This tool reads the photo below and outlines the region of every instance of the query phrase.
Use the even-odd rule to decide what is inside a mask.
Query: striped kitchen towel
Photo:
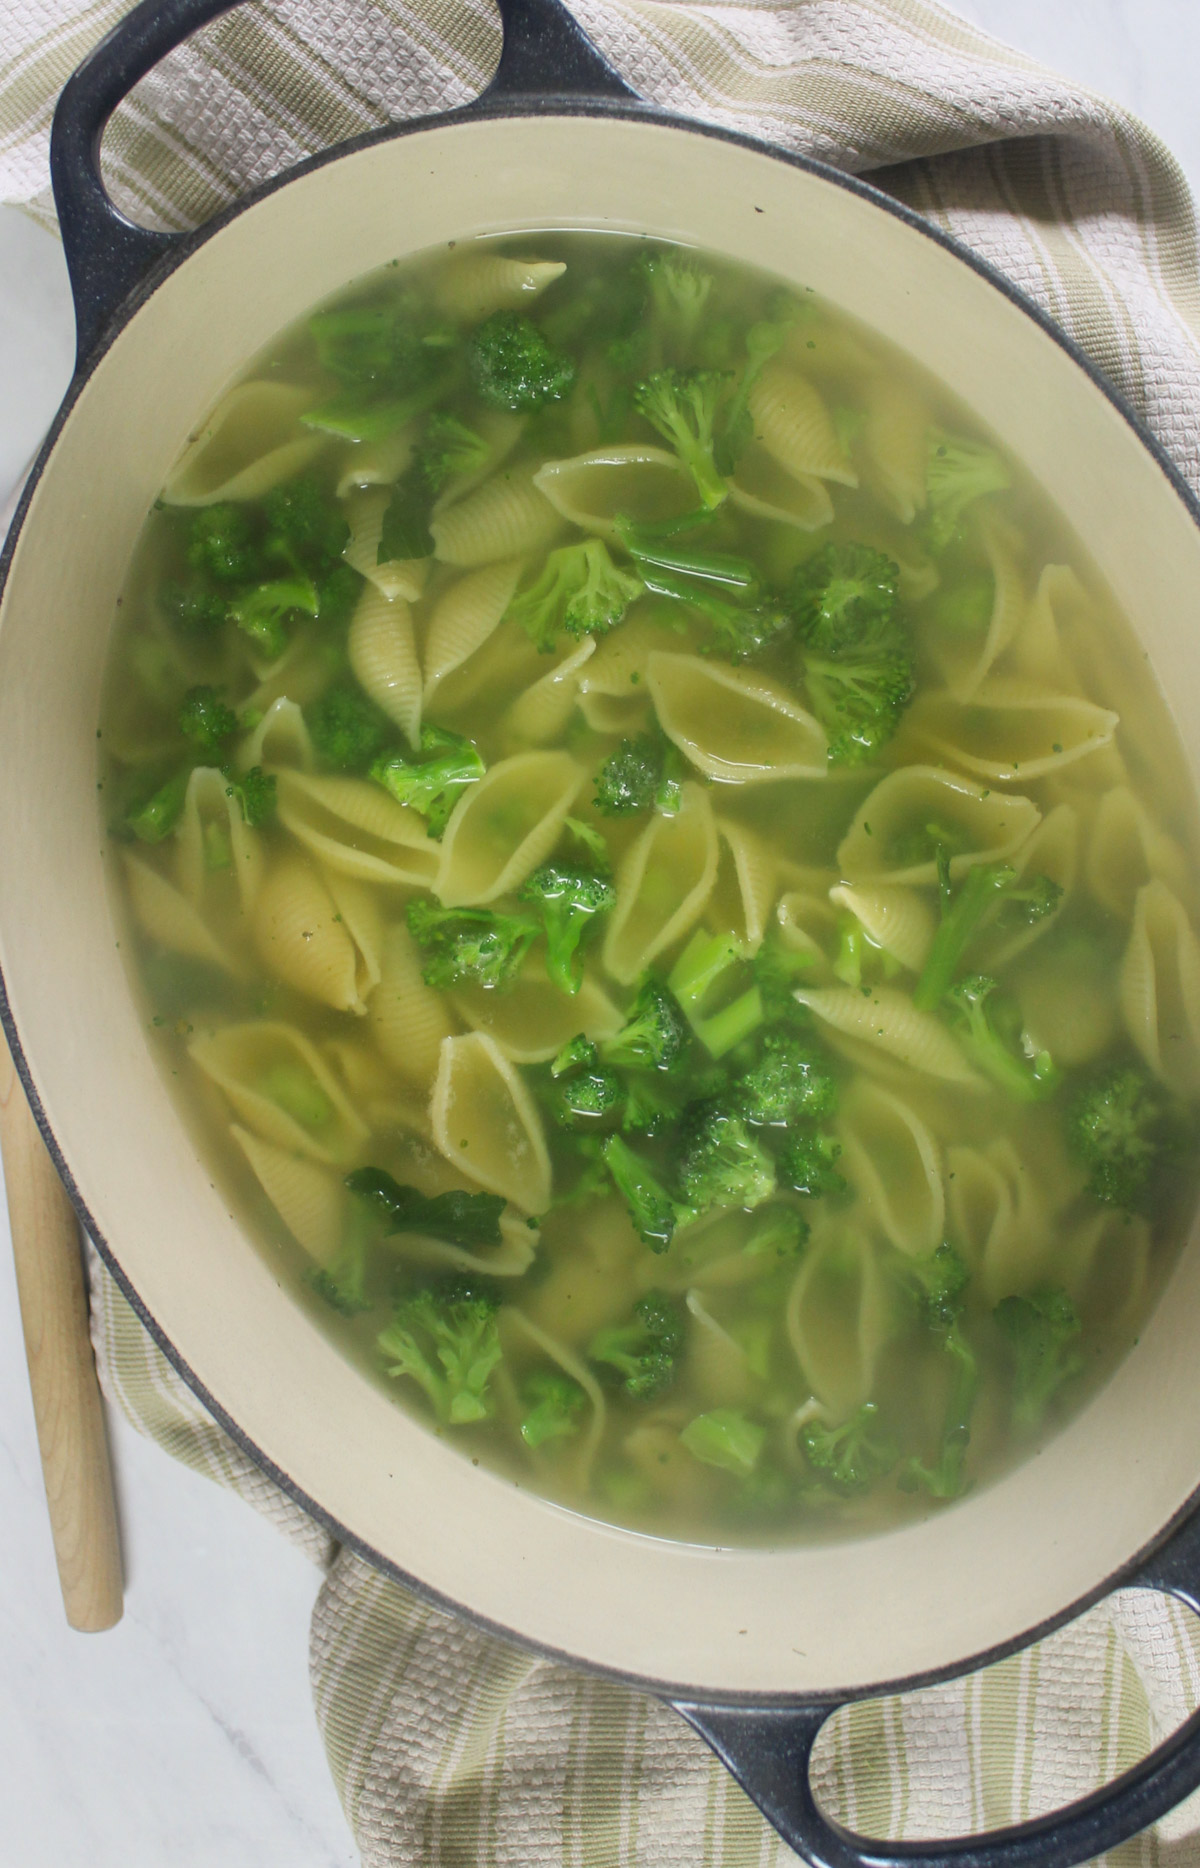
[[[1139,122],[920,0],[755,0],[706,6],[663,0],[579,0],[578,15],[610,59],[648,99],[868,174],[989,259],[1058,319],[1140,410],[1200,492],[1200,326],[1194,213],[1178,166]],[[697,1738],[655,1701],[519,1651],[428,1607],[330,1541],[225,1437],[159,1353],[97,1260],[93,1263],[93,1328],[105,1391],[134,1424],[193,1466],[234,1488],[329,1567],[312,1622],[314,1703],[339,1790],[368,1868],[718,1868],[794,1860]],[[844,1712],[825,1731],[816,1769],[821,1802],[852,1826],[889,1837],[951,1835],[1048,1811],[1125,1767],[1200,1700],[1200,1645],[1192,1618],[1157,1597],[1119,1596],[1033,1650],[965,1681]],[[114,195],[138,218],[174,227],[198,222],[243,189],[312,151],[383,122],[464,102],[483,86],[499,55],[499,22],[483,0],[256,0],[208,27],[138,87],[106,137],[105,166]],[[79,58],[124,11],[123,0],[6,0],[0,12],[0,196],[52,221],[46,153],[54,97]],[[1200,1807],[1188,1808],[1109,1858],[1112,1868],[1200,1868]]]

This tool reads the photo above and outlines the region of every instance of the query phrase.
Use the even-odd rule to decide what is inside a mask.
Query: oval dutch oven
[[[473,1466],[407,1416],[338,1354],[250,1246],[197,1157],[151,1056],[117,948],[95,793],[99,689],[116,597],[144,517],[189,432],[256,350],[315,302],[387,260],[475,233],[562,227],[637,231],[707,247],[815,289],[908,352],[962,397],[1055,496],[1132,621],[1175,713],[1194,781],[1200,777],[1200,657],[1200,512],[1153,441],[1063,335],[975,257],[878,192],[814,162],[644,106],[605,63],[556,0],[501,0],[505,47],[494,82],[470,107],[370,135],[305,162],[187,237],[138,230],[115,212],[99,181],[99,136],[122,96],[168,51],[232,0],[147,0],[93,53],[62,94],[51,160],[80,333],[78,370],[22,500],[0,567],[0,939],[5,1027],[48,1144],[93,1238],[159,1344],[236,1441],[337,1536],[416,1591],[505,1637],[660,1695],[706,1738],[793,1848],[817,1868],[1062,1868],[1101,1853],[1161,1816],[1200,1783],[1200,1714],[1113,1786],[1048,1819],[953,1843],[877,1844],[823,1817],[809,1787],[809,1757],[823,1721],[844,1702],[931,1683],[1005,1655],[1120,1586],[1159,1588],[1200,1607],[1200,1241],[1192,1238],[1139,1344],[1100,1393],[1037,1457],[952,1509],[863,1541],[773,1550],[718,1549],[658,1540],[582,1519]]]

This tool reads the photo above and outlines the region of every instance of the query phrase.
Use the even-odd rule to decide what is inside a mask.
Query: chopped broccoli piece
[[[558,1370],[539,1370],[533,1372],[523,1385],[521,1398],[524,1410],[520,1425],[521,1437],[534,1450],[549,1441],[569,1437],[579,1431],[587,1397],[581,1385]]]
[[[430,527],[432,495],[418,467],[413,466],[398,478],[383,514],[376,560],[378,564],[423,559],[433,555],[434,542]]]
[[[834,1113],[838,1099],[838,1087],[827,1055],[815,1038],[792,1031],[769,1030],[764,1037],[762,1054],[756,1064],[742,1077],[738,1086],[739,1108],[748,1121],[757,1125],[788,1126],[799,1120],[820,1120]]]
[[[323,764],[336,770],[358,772],[365,770],[393,731],[392,723],[354,683],[346,682],[331,686],[304,714],[316,754]]]
[[[568,1075],[560,1074],[552,1078],[547,1099],[554,1118],[561,1127],[595,1131],[618,1120],[624,1107],[625,1094],[621,1081],[614,1073],[597,1065]]]
[[[567,816],[564,820],[563,829],[588,852],[597,871],[607,874],[611,868],[611,859],[606,839],[598,829],[575,817]]]
[[[828,545],[796,570],[789,599],[801,640],[801,663],[811,706],[830,738],[829,758],[833,764],[855,764],[873,759],[891,738],[914,692],[914,671],[907,634],[895,614],[899,568],[883,554],[865,545]]]
[[[360,1227],[352,1227],[332,1262],[311,1272],[309,1282],[318,1295],[338,1313],[347,1317],[354,1316],[372,1308],[372,1301],[365,1286],[369,1255],[367,1233]]]
[[[723,419],[718,459],[723,471],[732,472],[740,456],[754,438],[753,422],[748,405],[750,391],[765,365],[781,348],[792,327],[791,321],[761,321],[750,327],[745,336],[746,359],[736,387],[727,405]]]
[[[955,895],[943,889],[941,921],[913,996],[913,1004],[926,1011],[935,1009],[953,982],[954,975],[990,907],[999,900],[1012,919],[1031,924],[1053,912],[1061,899],[1062,888],[1043,875],[1019,879],[1017,872],[1007,865],[979,864],[971,867]]]
[[[528,317],[511,311],[497,311],[476,328],[467,343],[467,365],[478,394],[487,403],[515,411],[534,409],[567,396],[575,383],[576,364],[555,349],[537,325]]]
[[[609,1134],[602,1146],[603,1158],[617,1188],[625,1200],[635,1229],[643,1241],[655,1252],[667,1251],[683,1211],[663,1187],[649,1166],[617,1134]]]
[[[1134,1212],[1144,1207],[1153,1176],[1164,1160],[1170,1138],[1167,1114],[1160,1091],[1141,1070],[1125,1066],[1106,1070],[1091,1081],[1076,1098],[1068,1114],[1068,1137],[1073,1149],[1089,1170],[1087,1191],[1100,1202]]]
[[[324,494],[315,480],[305,476],[271,489],[262,502],[267,531],[264,548],[267,557],[280,559],[296,568],[300,563],[315,572],[330,570],[338,562],[350,535],[349,525],[337,504]]]
[[[939,553],[951,543],[966,509],[982,496],[1005,490],[1012,484],[1006,465],[994,449],[983,444],[934,429],[929,436],[926,475],[929,515],[926,528],[929,545]]]
[[[837,921],[837,949],[832,962],[832,971],[843,983],[858,989],[880,978],[890,978],[900,971],[899,963],[867,933],[866,929],[855,914],[847,912],[839,915]]]
[[[186,553],[188,562],[193,569],[205,573],[219,583],[234,585],[252,580],[259,570],[261,560],[250,515],[245,506],[220,502],[200,509],[191,520]]]
[[[646,733],[623,741],[596,774],[594,805],[605,816],[625,816],[656,808],[669,815],[678,811],[680,800],[679,772],[681,768],[678,751],[664,736]]]
[[[716,419],[727,379],[719,372],[659,370],[640,382],[633,393],[636,408],[646,421],[669,442],[695,482],[702,504],[710,509],[720,505],[728,496],[728,485],[717,468],[714,456]]]
[[[608,1326],[597,1333],[588,1345],[588,1359],[614,1369],[621,1379],[624,1392],[630,1399],[642,1401],[657,1399],[673,1382],[684,1343],[684,1318],[679,1305],[662,1292],[650,1291],[633,1306],[633,1315],[629,1324]]]
[[[480,908],[443,908],[423,898],[409,902],[406,915],[409,927],[423,954],[422,975],[428,985],[445,989],[466,983],[493,989],[507,985],[515,975],[539,930],[533,921]]]
[[[807,1241],[811,1229],[807,1221],[795,1207],[779,1203],[761,1207],[755,1213],[749,1234],[743,1249],[743,1256],[777,1258],[787,1260],[797,1257]]]
[[[754,1471],[760,1459],[766,1435],[764,1427],[750,1420],[742,1410],[732,1407],[721,1407],[696,1416],[681,1430],[680,1441],[698,1462],[745,1476]]]
[[[518,889],[518,899],[540,909],[547,941],[547,974],[553,984],[567,994],[579,992],[583,975],[574,962],[582,939],[598,915],[610,909],[616,900],[616,891],[609,878],[552,860],[536,869]]]
[[[491,453],[490,444],[454,415],[439,411],[431,416],[426,426],[417,454],[419,468],[430,489],[436,493],[450,480],[472,473],[484,467]]]
[[[521,625],[542,653],[552,652],[558,631],[565,628],[572,637],[605,634],[621,621],[630,603],[643,592],[640,578],[615,566],[602,540],[591,539],[551,551],[533,582],[515,594],[506,614]]]
[[[698,1038],[714,1058],[721,1058],[762,1024],[764,1013],[761,995],[741,945],[729,934],[710,935],[698,929],[692,936],[669,975],[668,986]]]
[[[705,596],[697,605],[713,627],[712,641],[704,646],[704,652],[716,654],[736,664],[753,660],[773,649],[792,630],[792,619],[783,607],[768,603],[742,607]]]
[[[764,939],[753,961],[754,977],[762,999],[765,1022],[811,1025],[811,1016],[794,996],[797,983],[812,974],[813,960],[812,953],[787,947],[772,929]]]
[[[301,571],[289,577],[260,584],[236,597],[229,607],[228,613],[266,660],[277,660],[289,642],[285,622],[298,615],[317,616],[319,609],[319,595],[310,577]]]
[[[169,581],[163,585],[160,599],[163,611],[168,621],[184,635],[195,638],[212,637],[223,627],[228,617],[229,596],[212,590],[205,581],[191,580],[184,583]]]
[[[647,1070],[670,1070],[679,1058],[687,1039],[687,1029],[676,1003],[670,994],[652,974],[647,974],[640,983],[625,1024],[619,1032],[600,1047],[603,1061],[611,1066]]]
[[[226,793],[235,797],[239,803],[244,821],[251,828],[262,828],[274,818],[277,805],[277,782],[275,774],[267,774],[261,766],[255,766],[229,780]]]
[[[716,1099],[690,1107],[686,1115],[677,1170],[679,1184],[688,1208],[698,1213],[717,1208],[757,1207],[776,1192],[775,1164],[737,1111]]]
[[[219,690],[211,686],[195,686],[188,690],[180,706],[178,718],[181,732],[204,753],[219,757],[225,742],[237,731],[238,721],[236,713],[221,699]]]
[[[896,1463],[897,1451],[890,1439],[876,1432],[878,1407],[868,1401],[844,1422],[835,1426],[816,1420],[809,1421],[800,1431],[800,1441],[810,1465],[827,1483],[846,1493],[863,1492],[888,1473]]]
[[[127,812],[124,819],[124,827],[140,841],[152,844],[161,842],[173,831],[181,816],[190,772],[184,771],[173,775]]]
[[[639,526],[619,516],[616,523],[619,536],[636,561],[643,585],[654,594],[691,605],[710,623],[714,636],[704,651],[718,653],[737,663],[765,653],[791,631],[793,624],[786,608],[760,600],[760,582],[751,561],[731,553],[701,551],[677,542],[678,533],[712,517],[704,512],[653,526]]]
[[[690,257],[680,253],[661,252],[644,256],[638,268],[649,286],[651,307],[663,325],[666,338],[673,353],[685,358],[699,334],[702,318],[714,284],[713,275],[701,267]]]
[[[454,345],[454,334],[445,324],[427,321],[411,296],[395,303],[340,308],[316,313],[308,322],[321,366],[350,387],[372,386],[394,389],[414,386],[444,372],[446,353]]]
[[[474,744],[468,739],[426,722],[420,732],[420,751],[427,756],[417,761],[408,760],[402,753],[382,752],[370,764],[370,776],[384,787],[399,802],[414,809],[427,818],[428,835],[440,839],[452,811],[465,790],[484,776],[487,767]]]
[[[377,1338],[388,1376],[414,1379],[426,1394],[439,1421],[453,1425],[470,1424],[490,1417],[494,1408],[488,1381],[502,1354],[496,1318],[497,1302],[493,1294],[457,1277],[420,1290],[397,1304],[392,1322]]]
[[[1008,1296],[996,1308],[993,1316],[1009,1342],[1014,1354],[1013,1423],[1024,1432],[1038,1428],[1058,1390],[1082,1371],[1084,1362],[1076,1341],[1081,1332],[1081,1322],[1073,1303],[1061,1288],[1047,1287],[1026,1295]]]
[[[798,1193],[813,1198],[843,1195],[847,1190],[847,1183],[835,1165],[842,1151],[838,1140],[814,1128],[794,1128],[779,1158],[780,1181]]]
[[[685,1093],[664,1071],[635,1071],[626,1075],[624,1082],[624,1099],[621,1116],[621,1128],[624,1133],[641,1135],[648,1138],[659,1134],[675,1120],[684,1105]]]
[[[704,508],[679,518],[653,524],[640,524],[620,514],[615,521],[618,537],[642,569],[642,579],[650,589],[656,589],[655,573],[660,571],[700,580],[744,601],[751,601],[759,594],[760,580],[751,560],[736,554],[701,550],[679,541],[680,535],[710,522],[713,514]],[[675,587],[667,586],[664,594],[676,596]]]
[[[595,1069],[599,1062],[599,1055],[595,1043],[580,1032],[568,1042],[550,1063],[551,1076],[556,1079],[579,1069]]]
[[[1055,1094],[1061,1082],[1061,1074],[1046,1051],[1035,1051],[1019,1030],[1015,1030],[1005,1002],[992,999],[998,990],[997,982],[987,975],[974,975],[953,986],[945,996],[955,1034],[970,1060],[1014,1100],[1025,1102],[1041,1101]]]
[[[353,1170],[345,1176],[345,1187],[384,1221],[385,1234],[416,1233],[435,1238],[466,1248],[494,1246],[501,1244],[500,1219],[506,1203],[503,1196],[454,1190],[427,1197],[411,1186],[399,1184],[386,1170],[370,1166]]]
[[[356,607],[364,582],[362,575],[347,563],[342,562],[332,567],[317,581],[318,607],[318,621],[332,631],[348,624]]]
[[[928,1257],[905,1261],[904,1274],[915,1300],[922,1323],[941,1340],[951,1364],[952,1374],[939,1454],[931,1466],[914,1457],[905,1462],[898,1483],[905,1490],[923,1488],[939,1499],[958,1497],[964,1489],[964,1462],[970,1438],[971,1418],[979,1386],[979,1374],[975,1354],[962,1332],[961,1321],[969,1275],[964,1261],[951,1245],[944,1243]]]

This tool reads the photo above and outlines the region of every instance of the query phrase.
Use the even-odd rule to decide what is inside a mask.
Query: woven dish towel
[[[577,0],[579,18],[615,66],[650,100],[864,172],[990,260],[1055,317],[1136,405],[1200,493],[1200,315],[1194,211],[1177,164],[1138,121],[919,0],[764,0],[704,6],[660,0]],[[328,1568],[312,1623],[311,1666],[316,1711],[340,1794],[369,1868],[741,1868],[794,1861],[701,1742],[658,1702],[525,1654],[432,1609],[331,1543],[220,1431],[159,1353],[97,1260],[93,1260],[93,1325],[102,1379],[113,1403],[176,1456],[240,1493]],[[1113,1599],[1036,1649],[962,1682],[844,1712],[827,1729],[815,1764],[821,1802],[853,1827],[886,1837],[957,1835],[1054,1809],[1129,1765],[1200,1700],[1200,1643],[1193,1620],[1172,1604],[1133,1593]],[[142,83],[115,119],[104,149],[110,189],[137,219],[186,226],[307,153],[383,122],[461,103],[481,89],[499,57],[499,23],[487,0],[257,0],[210,26]],[[125,10],[123,0],[4,0],[0,14],[0,196],[53,223],[46,154],[54,97],[77,62]],[[1200,1868],[1200,1803],[1109,1856],[1110,1868]]]

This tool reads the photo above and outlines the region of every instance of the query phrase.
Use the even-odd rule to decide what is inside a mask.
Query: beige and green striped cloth
[[[580,20],[641,94],[667,107],[762,136],[871,177],[995,263],[1061,322],[1139,408],[1194,487],[1200,492],[1200,320],[1194,211],[1176,163],[1140,122],[920,0],[577,0]],[[745,1868],[794,1860],[688,1727],[654,1701],[512,1648],[426,1606],[330,1540],[233,1445],[179,1381],[97,1262],[93,1264],[94,1332],[105,1390],[134,1424],[189,1464],[239,1492],[328,1568],[312,1621],[311,1666],[316,1711],[340,1794],[369,1868]],[[968,1680],[840,1715],[823,1737],[816,1774],[823,1804],[854,1827],[888,1837],[943,1836],[1002,1824],[1060,1806],[1125,1767],[1200,1701],[1200,1642],[1190,1617],[1161,1599],[1132,1594],[1114,1599],[1036,1649]],[[499,55],[499,22],[487,0],[257,0],[213,24],[141,85],[114,122],[104,151],[111,190],[138,219],[187,226],[306,153],[387,121],[465,102],[483,86]],[[0,196],[52,222],[46,157],[53,100],[75,63],[126,8],[123,0],[4,0],[0,8]],[[1200,1868],[1200,1803],[1110,1856],[1111,1867]]]

